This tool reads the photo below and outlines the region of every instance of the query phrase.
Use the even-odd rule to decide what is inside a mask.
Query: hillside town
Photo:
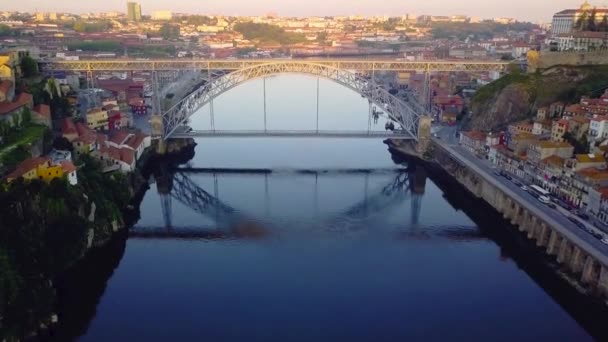
[[[607,223],[608,177],[608,165],[605,160],[608,149],[608,93],[604,93],[600,98],[594,99],[584,97],[579,104],[566,105],[560,101],[539,109],[534,120],[527,120],[509,125],[508,130],[500,132],[487,132],[473,131],[461,132],[459,143],[469,151],[487,160],[501,170],[506,171],[529,184],[539,185],[570,206],[577,208],[587,207],[590,213],[596,215],[602,222]]]
[[[103,162],[107,170],[131,171],[143,148],[150,146],[150,137],[138,129],[137,122],[146,122],[153,109],[151,72],[99,72],[92,81],[82,73],[39,73],[36,62],[47,60],[111,59],[120,58],[247,58],[359,56],[384,56],[400,60],[507,60],[523,67],[532,51],[561,51],[602,49],[604,45],[597,40],[606,35],[608,10],[593,7],[586,2],[577,9],[555,13],[552,25],[534,25],[507,18],[484,19],[460,15],[442,16],[408,14],[397,17],[281,17],[273,13],[258,17],[205,16],[156,11],[145,16],[139,3],[129,2],[125,13],[115,12],[81,14],[0,12],[0,116],[2,120],[2,172],[8,180],[19,177],[52,179],[74,171],[71,155],[64,158],[40,157],[43,152],[66,156],[63,150],[34,149],[30,159],[12,158],[27,145],[41,140],[44,129],[51,131],[54,137],[65,139],[75,156],[86,151]],[[597,161],[603,148],[606,95],[598,99],[583,97],[578,104],[554,104],[547,108],[539,108],[535,122],[512,123],[507,131],[490,134],[471,132],[462,134],[463,144],[476,153],[486,152],[487,158],[501,167],[521,171],[540,170],[542,165],[524,168],[518,158],[529,155],[528,150],[534,141],[559,145],[580,143],[586,148],[577,148],[578,156],[598,154],[590,160]],[[406,99],[411,93],[424,103],[423,96],[428,95],[434,121],[441,124],[454,125],[466,114],[470,99],[477,89],[499,78],[500,73],[480,72],[433,73],[427,80],[424,74],[405,70],[380,76],[390,90]],[[577,206],[589,204],[588,193],[577,188],[552,185],[568,203]],[[574,146],[556,155],[564,160],[562,164],[572,165]],[[608,215],[599,212],[601,205],[593,204],[598,216],[608,220]],[[532,177],[547,186],[547,175]],[[160,76],[170,79],[181,76],[169,73]],[[575,172],[587,165],[578,161]],[[27,136],[27,141],[20,141],[22,135]],[[592,162],[592,168],[603,166]],[[37,135],[25,134],[35,130]]]
[[[608,8],[585,0],[569,9],[550,1],[441,1],[432,15],[428,3],[365,0],[337,2],[259,1],[184,2],[127,0],[120,3],[70,0],[54,3],[26,0],[0,8],[0,204],[0,341],[145,340],[167,339],[256,340],[378,340],[450,340],[455,336],[472,341],[502,339],[608,340],[605,322],[608,317]],[[173,319],[157,312],[185,312],[196,319]],[[438,314],[477,324],[455,324],[451,319],[436,319]]]

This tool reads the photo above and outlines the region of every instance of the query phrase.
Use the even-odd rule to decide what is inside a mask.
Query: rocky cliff
[[[533,119],[538,108],[548,105],[556,101],[562,101],[566,103],[574,103],[579,101],[581,96],[587,95],[596,96],[601,95],[608,85],[608,65],[601,66],[585,66],[581,67],[559,66],[531,74],[513,73],[506,76],[481,88],[471,101],[470,113],[463,121],[463,129],[476,129],[484,131],[493,131],[505,129],[509,123],[525,119]]]

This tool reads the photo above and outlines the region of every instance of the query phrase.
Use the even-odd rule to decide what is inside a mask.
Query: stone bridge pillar
[[[511,221],[512,226],[513,225],[517,225],[521,227],[523,226],[523,221],[524,223],[523,216],[525,211],[524,210],[519,204],[520,203],[515,202],[514,205],[514,215]]]
[[[505,201],[503,203],[504,205],[502,213],[504,219],[509,220],[512,216],[512,207],[513,203],[511,199],[508,196]]]
[[[418,127],[418,137],[417,152],[422,155],[429,150],[431,139],[431,128],[432,120],[430,116],[423,115],[419,118]]]
[[[531,215],[530,223],[527,227],[527,231],[526,229],[528,239],[533,240],[538,240],[538,235],[540,235],[540,231],[541,227],[536,217]]]
[[[599,276],[596,270],[596,262],[591,256],[587,256],[584,265],[581,279],[582,283],[593,286],[597,286],[599,281]]]
[[[574,273],[577,274],[581,273],[583,271],[585,254],[584,256],[584,254],[578,246],[574,246],[573,249],[571,257],[569,261],[570,270]]]
[[[572,248],[570,243],[566,238],[562,238],[562,241],[558,252],[557,259],[558,263],[562,264],[567,262],[569,259],[571,255]]]
[[[599,289],[600,293],[601,294],[605,297],[608,297],[608,269],[606,266],[602,265],[600,273]]]
[[[161,115],[153,114],[150,119],[151,131],[152,138],[155,138],[156,144],[156,152],[159,154],[166,154],[166,144],[164,139],[164,125],[163,120]]]
[[[561,244],[562,237],[556,232],[552,229],[547,248],[547,253],[550,255],[557,255],[559,248]]]
[[[544,247],[546,246],[551,235],[551,229],[543,222],[541,222],[540,225],[539,234],[536,243],[538,247]]]

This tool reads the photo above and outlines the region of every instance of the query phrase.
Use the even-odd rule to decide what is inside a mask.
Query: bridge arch
[[[343,86],[361,95],[380,108],[409,135],[415,140],[418,140],[418,123],[421,116],[425,114],[423,107],[417,103],[406,102],[390,94],[387,90],[373,85],[372,81],[357,75],[351,71],[309,61],[301,60],[278,60],[272,62],[245,67],[234,71],[212,80],[195,91],[168,110],[162,114],[163,126],[163,139],[168,139],[180,125],[184,124],[191,116],[214,99],[239,85],[252,80],[285,73],[295,73],[311,75],[330,80]]]

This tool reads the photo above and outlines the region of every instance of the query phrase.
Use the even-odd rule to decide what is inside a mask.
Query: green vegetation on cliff
[[[49,183],[36,180],[29,182],[17,180],[9,184],[0,185],[0,236],[0,321],[0,340],[23,336],[36,329],[41,322],[47,323],[53,309],[54,293],[51,280],[82,257],[90,245],[95,246],[103,243],[110,239],[114,230],[123,225],[121,209],[126,207],[130,198],[130,187],[127,177],[121,173],[102,174],[100,166],[91,158],[85,156],[80,160],[81,166],[78,171],[78,186],[70,186],[65,179],[56,179]]]
[[[487,131],[503,129],[510,123],[520,120],[533,118],[538,108],[549,105],[556,101],[561,101],[567,104],[572,103],[578,103],[582,96],[598,97],[608,86],[608,64],[599,66],[564,66],[554,67],[537,73],[529,74],[518,72],[513,72],[479,89],[473,98],[470,107],[472,115],[465,120],[465,127]]]

